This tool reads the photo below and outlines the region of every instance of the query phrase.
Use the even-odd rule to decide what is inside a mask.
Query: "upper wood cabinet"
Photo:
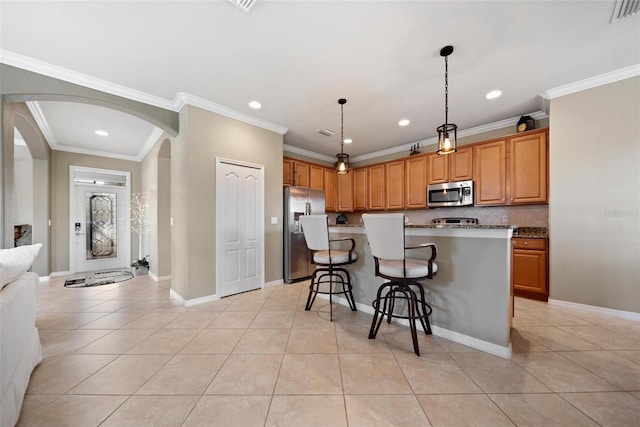
[[[333,171],[337,178],[337,207],[336,211],[341,212],[351,212],[354,210],[353,205],[354,202],[353,197],[353,173],[339,174]]]
[[[449,178],[448,167],[448,155],[438,155],[435,153],[427,155],[428,163],[428,184],[437,183],[443,183],[448,182]]]
[[[367,209],[372,210],[385,210],[385,164],[379,164],[368,167],[368,198]]]
[[[283,184],[308,187],[325,191],[326,212],[340,212],[415,209],[424,209],[427,205],[427,184],[471,180],[475,181],[475,204],[480,206],[543,203],[548,202],[548,129],[538,129],[493,140],[477,143],[459,148],[457,152],[449,155],[424,154],[353,169],[349,174],[339,175],[331,168],[289,158],[283,158]]]
[[[309,187],[310,180],[309,167],[310,165],[307,163],[296,161],[294,161],[293,170],[293,185],[296,186]]]
[[[476,205],[493,205],[539,203],[544,203],[548,201],[547,188],[547,178],[548,174],[547,159],[548,146],[547,141],[547,129],[527,132],[523,135],[476,145],[474,149],[474,170]]]
[[[325,202],[325,208],[326,212],[335,212],[337,209],[337,196],[336,177],[337,175],[335,169],[324,168],[324,180]]]
[[[306,162],[288,158],[283,158],[283,185],[287,186],[288,185],[295,186],[310,187],[310,167],[313,166]],[[318,185],[317,181],[314,185]],[[318,188],[322,190],[322,187]]]
[[[427,204],[426,196],[427,180],[427,156],[416,156],[405,160],[405,208],[426,208]]]
[[[309,164],[309,186],[313,189],[324,190],[324,167],[317,165]]]
[[[404,167],[405,163],[404,160],[394,161],[385,163],[385,190],[386,196],[385,209],[391,210],[404,208],[404,192],[405,188],[404,173],[405,175]]]
[[[506,203],[506,140],[500,140],[494,142],[481,144],[474,147],[475,187],[475,201],[476,205],[497,205]]]
[[[547,132],[544,131],[512,138],[509,140],[510,156],[510,178],[509,183],[510,203],[538,203],[547,201]]]
[[[438,155],[434,153],[428,155],[428,184],[469,180],[473,179],[473,147],[462,147],[455,153],[444,155]]]
[[[293,161],[292,159],[284,158],[283,161],[283,185],[286,186],[291,186],[293,181]]]
[[[473,147],[462,147],[455,153],[445,156],[449,158],[449,181],[453,182],[456,181],[473,180]]]
[[[364,167],[362,168],[353,169],[350,173],[353,173],[354,187],[354,211],[363,211],[367,210],[368,186],[369,188],[368,179],[368,168]]]

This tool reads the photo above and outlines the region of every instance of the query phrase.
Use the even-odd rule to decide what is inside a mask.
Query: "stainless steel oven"
[[[428,207],[440,207],[463,206],[474,205],[474,185],[473,181],[469,180],[467,181],[463,181],[435,184],[430,184],[427,189],[427,202]]]

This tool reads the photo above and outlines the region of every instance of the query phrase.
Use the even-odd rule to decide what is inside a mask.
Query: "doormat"
[[[116,283],[125,281],[133,278],[133,274],[129,271],[125,270],[116,270],[112,271],[106,271],[87,273],[80,274],[70,277],[65,281],[64,286],[73,288],[82,287],[90,287]]]

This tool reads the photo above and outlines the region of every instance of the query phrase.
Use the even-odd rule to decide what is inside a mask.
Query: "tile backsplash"
[[[432,219],[447,217],[461,217],[478,218],[480,225],[493,225],[508,224],[526,227],[548,227],[548,205],[522,205],[518,206],[482,207],[473,206],[469,207],[436,208],[420,210],[413,210],[401,211],[407,216],[410,223],[417,224],[429,224]],[[356,224],[360,223],[360,213],[351,213],[346,215],[349,223]],[[332,215],[331,223],[335,223],[335,215]]]

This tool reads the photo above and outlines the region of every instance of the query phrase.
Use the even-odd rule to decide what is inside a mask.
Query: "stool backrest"
[[[404,223],[404,214],[363,214],[362,217],[372,254],[376,258],[392,260],[401,260],[405,258]]]
[[[320,250],[329,250],[328,215],[305,215],[299,217],[306,243],[308,248],[315,251]]]

